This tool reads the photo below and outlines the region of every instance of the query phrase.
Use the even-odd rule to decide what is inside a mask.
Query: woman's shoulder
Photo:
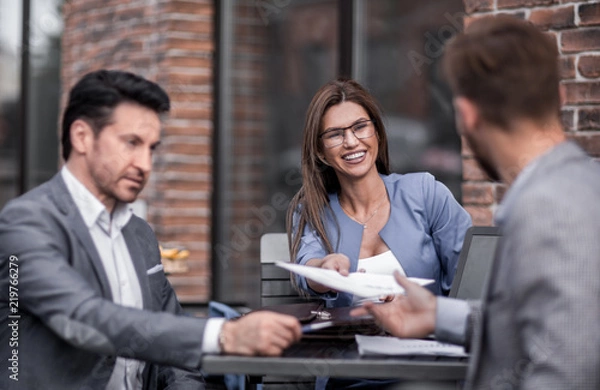
[[[436,180],[434,176],[427,172],[416,172],[412,173],[408,173],[404,174],[392,173],[389,175],[382,175],[383,180],[388,184],[388,186],[398,187],[403,186],[401,187],[411,186],[417,189],[421,189],[425,185],[434,185]]]

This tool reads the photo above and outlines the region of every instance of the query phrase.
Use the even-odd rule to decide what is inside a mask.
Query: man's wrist
[[[227,342],[226,329],[227,322],[225,322],[222,327],[220,333],[219,332],[218,343],[219,349],[221,354],[225,354],[226,352],[226,346]]]

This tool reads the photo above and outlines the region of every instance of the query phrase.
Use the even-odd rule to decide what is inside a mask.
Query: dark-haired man
[[[506,16],[476,19],[446,47],[443,69],[454,93],[457,127],[471,148],[475,157],[491,178],[501,180],[510,186],[495,217],[503,235],[481,305],[447,298],[435,298],[425,290],[397,276],[408,292],[387,305],[366,305],[354,314],[373,313],[392,334],[402,337],[419,337],[434,332],[439,339],[465,345],[472,351],[466,389],[596,389],[600,388],[600,264],[600,208],[596,205],[600,196],[600,165],[585,154],[576,144],[566,141],[560,118],[558,54],[555,42],[530,23]]]
[[[0,388],[35,389],[108,389],[203,388],[203,379],[197,372],[203,353],[223,353],[276,355],[301,336],[300,327],[296,318],[270,313],[253,313],[235,322],[223,322],[216,319],[204,320],[182,315],[179,303],[162,269],[157,241],[149,225],[132,213],[127,204],[135,200],[147,182],[151,169],[152,153],[160,142],[161,116],[169,110],[169,97],[158,85],[131,73],[102,70],[87,74],[72,88],[63,118],[62,142],[65,165],[54,178],[7,204],[0,214],[0,323],[1,360],[9,367],[0,377]]]

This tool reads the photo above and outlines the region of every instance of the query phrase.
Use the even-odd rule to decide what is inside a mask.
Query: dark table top
[[[253,376],[275,375],[282,376],[303,376],[312,377],[319,376],[342,377],[379,378],[397,378],[409,380],[459,380],[465,378],[468,364],[468,358],[462,358],[435,356],[395,356],[361,357],[358,352],[357,345],[353,339],[307,338],[287,349],[281,357],[254,357],[207,355],[203,357],[202,365],[203,371],[209,374],[243,374]]]

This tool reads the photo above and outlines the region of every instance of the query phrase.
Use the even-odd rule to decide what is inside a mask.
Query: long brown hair
[[[300,240],[304,229],[307,225],[314,229],[328,252],[333,253],[333,247],[326,235],[322,217],[325,208],[330,207],[328,193],[339,192],[340,185],[335,171],[321,160],[322,144],[319,136],[322,130],[322,122],[326,112],[330,107],[347,101],[355,103],[363,107],[368,114],[375,127],[378,138],[378,155],[376,161],[376,166],[379,173],[390,174],[387,138],[381,115],[381,111],[376,101],[360,84],[353,80],[342,78],[329,82],[320,88],[313,98],[308,108],[303,133],[301,168],[303,185],[291,201],[287,214],[287,221],[286,225],[290,247],[291,262],[294,262],[300,246]],[[294,213],[297,217],[294,222]]]

